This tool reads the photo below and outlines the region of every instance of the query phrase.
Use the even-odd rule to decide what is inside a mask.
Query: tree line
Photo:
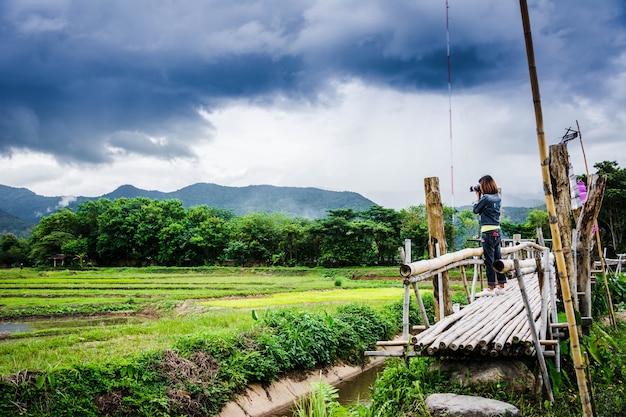
[[[295,218],[279,213],[260,212],[237,216],[231,211],[203,205],[186,209],[180,200],[154,200],[143,197],[82,202],[75,211],[65,208],[42,218],[28,238],[19,238],[9,232],[0,236],[0,265],[51,265],[51,258],[62,253],[65,265],[132,266],[158,265],[165,266],[194,266],[228,264],[242,265],[313,266],[393,265],[398,263],[398,247],[411,238],[413,259],[427,257],[428,227],[425,205],[417,205],[399,211],[374,205],[365,210],[341,209],[329,210],[326,217],[318,219]],[[599,173],[608,177],[603,205],[598,219],[604,244],[609,244],[619,251],[625,249],[626,215],[623,209],[626,205],[626,169],[620,169],[616,162],[606,161],[595,165]],[[444,220],[448,241],[453,251],[478,243],[478,220],[471,210],[460,210],[444,206]],[[536,238],[536,229],[541,227],[544,238],[551,238],[546,210],[533,209],[524,223],[514,224],[504,216],[502,223],[503,236],[508,237],[519,234],[528,239]]]
[[[399,211],[379,206],[360,211],[345,209],[329,210],[325,218],[317,219],[293,218],[284,214],[260,212],[237,216],[230,211],[202,205],[185,209],[180,200],[152,200],[144,197],[81,202],[76,211],[62,209],[43,218],[26,240],[5,233],[0,239],[0,263],[7,265],[23,263],[33,265],[50,265],[53,256],[63,254],[65,265],[134,266],[152,265],[173,266],[191,266],[225,264],[248,265],[308,266],[391,265],[398,263],[398,247],[403,245],[404,239],[412,239],[412,252],[421,258],[427,254],[428,228],[425,205],[413,206]],[[476,216],[468,210],[460,212],[444,206],[444,211],[449,237],[452,232],[452,218],[455,213],[455,240],[465,242],[468,237],[477,237],[478,225]],[[519,225],[511,225],[508,229],[517,232]]]

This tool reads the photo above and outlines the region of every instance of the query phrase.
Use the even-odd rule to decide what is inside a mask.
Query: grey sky
[[[470,201],[465,189],[484,173],[492,174],[506,193],[542,195],[540,173],[526,57],[518,2],[513,0],[448,1],[452,71],[452,142],[449,135],[445,0],[367,0],[151,1],[6,0],[0,3],[0,184],[27,188],[44,195],[100,195],[127,183],[143,188],[170,191],[199,181],[234,186],[265,184],[356,191],[386,207],[401,208],[423,201],[423,177],[439,176],[446,203],[451,203],[451,171],[454,175],[456,206]],[[580,122],[589,164],[611,159],[626,165],[623,133],[626,129],[626,4],[620,0],[529,1],[547,140],[556,144],[566,128]],[[569,143],[575,172],[585,172],[579,143]]]

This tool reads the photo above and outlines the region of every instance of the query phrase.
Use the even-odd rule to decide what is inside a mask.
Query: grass
[[[296,304],[300,310],[333,312],[338,306],[359,301],[372,306],[380,306],[402,299],[402,282],[397,268],[330,269],[320,268],[245,268],[211,267],[190,269],[178,268],[109,268],[80,271],[60,270],[44,271],[29,269],[0,269],[0,322],[30,322],[33,331],[0,337],[0,375],[5,376],[24,370],[45,371],[80,364],[96,363],[112,357],[130,355],[141,351],[167,349],[182,337],[195,334],[200,330],[218,335],[222,332],[228,334],[249,329],[255,322],[249,309],[263,310]],[[143,321],[111,325],[99,324],[98,319],[85,327],[84,322],[99,316],[113,315],[144,316]],[[398,280],[352,279],[353,273],[357,278],[394,277]],[[51,321],[55,316],[63,319]]]
[[[290,270],[267,268],[246,269],[214,268],[188,269],[172,268],[169,274],[164,268],[154,269],[147,268],[125,269],[115,268],[80,271],[59,270],[42,272],[30,269],[12,269],[0,270],[0,317],[13,315],[12,311],[34,306],[121,303],[131,299],[139,303],[156,299],[178,300],[252,296],[278,293],[327,290],[337,288],[337,277],[341,278],[340,287],[345,289],[401,286],[401,281],[384,281],[349,279],[356,270],[298,269]],[[367,269],[356,276],[373,275],[372,269]],[[392,273],[390,269],[380,269],[383,274]]]
[[[317,304],[348,303],[350,302],[361,301],[371,305],[375,305],[388,304],[402,299],[403,295],[403,288],[391,287],[393,288],[359,288],[347,290],[340,289],[336,290],[281,293],[258,297],[250,297],[231,299],[219,299],[203,301],[198,302],[198,304],[211,307],[215,307],[235,309],[256,308],[267,308],[275,306],[290,306],[316,303]]]
[[[317,329],[334,323],[341,330],[340,320],[328,318],[348,304],[359,302],[381,311],[393,303],[401,302],[403,291],[397,268],[364,269],[282,268],[122,268],[81,271],[41,271],[28,269],[0,270],[0,322],[44,319],[46,325],[34,326],[32,332],[2,336],[0,340],[0,376],[9,376],[25,370],[67,376],[63,371],[81,365],[84,377],[89,376],[90,367],[118,358],[128,358],[176,348],[192,350],[210,341],[235,340],[243,333],[253,332],[259,317],[272,317],[278,328],[296,335],[306,331],[314,337],[320,333]],[[592,369],[598,416],[611,415],[625,410],[624,398],[626,326],[621,320],[618,330],[614,332],[598,328],[583,342],[594,359]],[[454,392],[455,387],[447,385],[435,375],[428,376],[417,360],[412,362],[417,368],[412,371],[420,378],[429,380],[428,384],[417,386],[410,380],[404,381],[399,378],[410,370],[404,366],[390,367],[389,386],[379,384],[377,406],[387,408],[401,404],[397,399],[400,393],[407,408],[395,410],[400,415],[420,415],[424,395],[433,392]],[[557,393],[557,403],[549,408],[533,399],[513,397],[497,387],[487,387],[483,395],[516,403],[526,416],[569,416],[577,413],[575,379],[565,377]],[[233,345],[224,358],[232,371],[239,360],[244,365],[256,356],[232,356],[246,346]],[[97,318],[131,316],[139,321],[101,326]],[[318,340],[312,339],[310,349],[294,349],[292,360],[305,362],[311,358],[297,356],[305,351],[317,352]],[[349,320],[366,325],[373,322],[360,313]],[[229,378],[243,385],[246,378],[233,371]],[[290,341],[283,346],[267,345],[283,353],[292,346]],[[310,312],[313,319],[299,323],[291,317],[302,318]],[[353,274],[358,278],[393,277],[389,280],[352,279]],[[295,306],[298,312],[280,312],[282,307]],[[222,351],[218,342],[209,346],[215,354]],[[428,293],[430,283],[423,282],[419,288]],[[463,291],[457,280],[451,287],[454,291]],[[246,372],[262,372],[260,367],[251,366]],[[565,368],[572,368],[564,353]],[[299,343],[306,339],[298,337],[293,340]],[[352,342],[349,338],[342,341],[347,345]],[[280,343],[280,336],[272,343]]]

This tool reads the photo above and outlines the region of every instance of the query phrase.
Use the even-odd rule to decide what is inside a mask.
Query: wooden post
[[[439,187],[439,181],[437,177],[425,178],[424,183],[426,199],[426,206],[429,234],[429,254],[431,259],[436,257],[436,244],[438,244],[440,256],[447,253],[447,245],[445,235],[443,209]],[[443,315],[446,316],[453,313],[449,287],[449,276],[447,271],[443,271],[441,281],[441,289],[438,284],[437,280],[433,279],[433,289],[435,317],[435,321],[439,321],[443,318],[440,313],[441,307],[443,307]],[[443,306],[439,305],[439,293],[441,290],[443,297]]]
[[[555,206],[551,188],[546,145],[538,80],[527,1],[520,0],[520,7],[528,64],[532,96],[534,108],[539,155],[545,197],[553,242],[553,246],[563,298],[563,303],[567,319],[570,338],[570,349],[576,375],[583,417],[592,417],[593,413],[580,343],[580,339],[576,325],[576,319],[574,307],[572,303],[572,297],[566,273],[566,267],[558,223],[555,212]]]
[[[577,223],[578,237],[576,244],[577,254],[576,262],[577,272],[577,282],[579,291],[584,292],[584,296],[580,301],[580,312],[583,317],[592,317],[591,306],[590,267],[591,263],[590,255],[590,251],[592,247],[591,232],[596,220],[602,203],[607,177],[605,176],[591,175],[588,187],[588,194]]]
[[[571,198],[569,174],[569,158],[566,144],[559,144],[549,146],[550,171],[552,190],[554,196],[555,208],[562,244],[564,257],[567,271],[563,271],[567,277],[571,277],[569,281],[570,292],[575,295],[577,292],[577,287],[574,261],[574,257],[572,251],[572,221]],[[575,309],[579,310],[579,302],[578,297],[574,296],[573,300]]]

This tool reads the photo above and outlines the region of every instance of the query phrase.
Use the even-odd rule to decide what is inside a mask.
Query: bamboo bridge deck
[[[472,294],[476,285],[476,272],[482,264],[475,249],[468,249],[445,255],[440,258],[405,264],[402,270],[405,288],[404,334],[400,340],[380,341],[376,344],[381,348],[388,346],[403,346],[404,350],[386,350],[366,351],[365,356],[428,356],[451,357],[542,357],[554,357],[556,368],[560,369],[559,339],[565,337],[567,323],[558,323],[556,303],[556,284],[550,255],[546,249],[542,256],[536,245],[523,244],[514,248],[503,248],[503,255],[515,258],[501,261],[499,267],[509,276],[504,295],[470,298],[471,302],[432,325],[425,320],[426,325],[413,326],[409,333],[408,312],[409,287],[413,288],[424,318],[425,312],[418,287],[419,281],[432,278],[451,267],[473,263],[475,272]],[[521,261],[517,259],[525,248],[533,256]]]
[[[427,356],[465,356],[474,355],[495,357],[500,356],[508,357],[535,356],[535,350],[529,322],[524,311],[525,307],[519,287],[517,279],[510,279],[507,284],[505,294],[499,296],[478,298],[457,312],[448,316],[416,335],[411,336],[410,343],[413,347],[413,351]],[[537,330],[541,333],[543,320],[541,316],[542,306],[538,282],[536,278],[527,280],[525,285],[533,316]]]

